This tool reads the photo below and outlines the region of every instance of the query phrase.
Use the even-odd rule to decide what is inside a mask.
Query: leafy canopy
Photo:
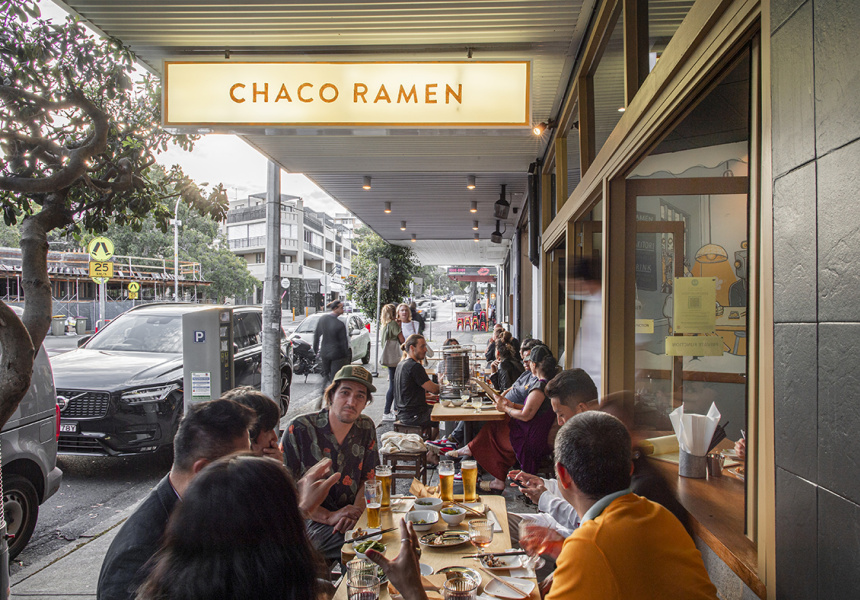
[[[417,273],[420,267],[415,254],[411,249],[390,244],[367,227],[363,226],[355,231],[357,256],[352,262],[352,276],[347,278],[346,288],[352,299],[366,315],[375,318],[377,302],[378,261],[381,257],[391,260],[389,290],[382,290],[381,299],[382,304],[401,302],[403,298],[409,295],[409,283]]]

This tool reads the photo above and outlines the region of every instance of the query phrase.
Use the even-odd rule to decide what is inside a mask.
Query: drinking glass
[[[377,567],[375,564],[368,560],[360,558],[356,558],[347,562],[347,581],[350,581],[352,578],[362,576],[377,576]]]
[[[372,480],[366,481],[364,490],[367,510],[367,526],[372,529],[380,527],[380,514],[382,491],[382,485],[380,481]]]
[[[438,465],[438,471],[440,480],[441,492],[441,500],[448,502],[453,501],[453,490],[455,470],[454,462],[449,460],[441,460]]]
[[[477,478],[478,474],[477,463],[475,460],[463,460],[461,463],[461,471],[465,502],[475,502],[477,499]]]
[[[486,519],[474,519],[469,522],[469,535],[471,543],[480,550],[482,550],[491,544],[493,540],[493,521]]]
[[[390,506],[390,501],[392,477],[392,469],[391,465],[379,465],[375,468],[376,480],[380,482],[382,491],[381,498],[381,507],[385,508]]]
[[[546,562],[539,555],[545,548],[547,538],[546,533],[546,528],[531,522],[524,519],[519,523],[519,542],[522,549],[527,552],[528,556],[523,558],[523,566],[534,570],[543,567]]]
[[[363,573],[359,573],[347,579],[347,591],[349,600],[379,600],[380,583],[379,579],[375,574],[371,575]]]
[[[476,600],[477,594],[478,584],[472,577],[453,577],[445,582],[443,588],[444,600]]]

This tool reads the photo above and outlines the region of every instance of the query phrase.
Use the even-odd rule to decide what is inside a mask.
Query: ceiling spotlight
[[[390,214],[392,212],[391,203],[392,202],[385,202],[384,205],[384,211],[386,214]]]
[[[548,129],[553,129],[556,125],[555,120],[549,119],[545,122],[539,123],[533,127],[533,132],[535,136],[541,136]]]
[[[371,188],[371,176],[364,176],[363,181],[363,186],[362,186],[364,190],[370,190]]]
[[[474,223],[473,224],[472,228],[474,231],[478,231],[479,227],[479,222],[480,221],[476,220],[472,222]]]
[[[476,232],[474,235],[474,242],[480,242],[480,238],[479,233]]]
[[[472,190],[476,189],[476,179],[475,175],[469,175],[467,178],[467,189]]]
[[[626,107],[622,106],[622,107],[617,108],[618,112],[623,113],[626,111]]]
[[[500,199],[494,203],[494,214],[495,218],[503,220],[507,219],[510,208],[510,203],[506,199],[506,184],[501,184]]]
[[[415,243],[417,240],[417,234],[413,233],[412,232],[411,241],[411,242]]]
[[[472,201],[471,204],[470,212],[473,213],[477,213],[478,210],[476,201]]]
[[[401,231],[405,231],[406,229],[406,221],[401,221],[400,229]]]

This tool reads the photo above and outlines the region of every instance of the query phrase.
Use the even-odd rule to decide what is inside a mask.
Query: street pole
[[[285,414],[288,407],[289,397],[282,397],[281,391],[280,352],[281,334],[280,241],[281,198],[280,189],[280,167],[270,160],[267,167],[266,232],[265,272],[263,296],[263,335],[261,376],[261,391],[275,401]]]
[[[102,324],[102,329],[105,325],[106,315],[106,282],[99,283],[99,319]]]
[[[374,377],[379,377],[379,356],[380,352],[379,343],[380,333],[381,325],[380,327],[381,305],[382,273],[382,264],[378,263],[378,268],[377,303],[376,320],[376,341],[375,366]]]
[[[178,234],[179,225],[181,224],[178,218],[178,212],[179,204],[181,200],[181,195],[177,199],[175,207],[175,217],[173,221],[174,225],[174,278],[175,282],[174,289],[175,294],[174,299],[177,303],[179,300],[179,267],[178,244],[179,237]]]

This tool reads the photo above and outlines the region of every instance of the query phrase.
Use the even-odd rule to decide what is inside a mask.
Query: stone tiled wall
[[[771,0],[771,16],[774,220],[775,346],[774,352],[776,456],[776,598],[808,600],[857,597],[860,584],[860,4],[856,0]]]

